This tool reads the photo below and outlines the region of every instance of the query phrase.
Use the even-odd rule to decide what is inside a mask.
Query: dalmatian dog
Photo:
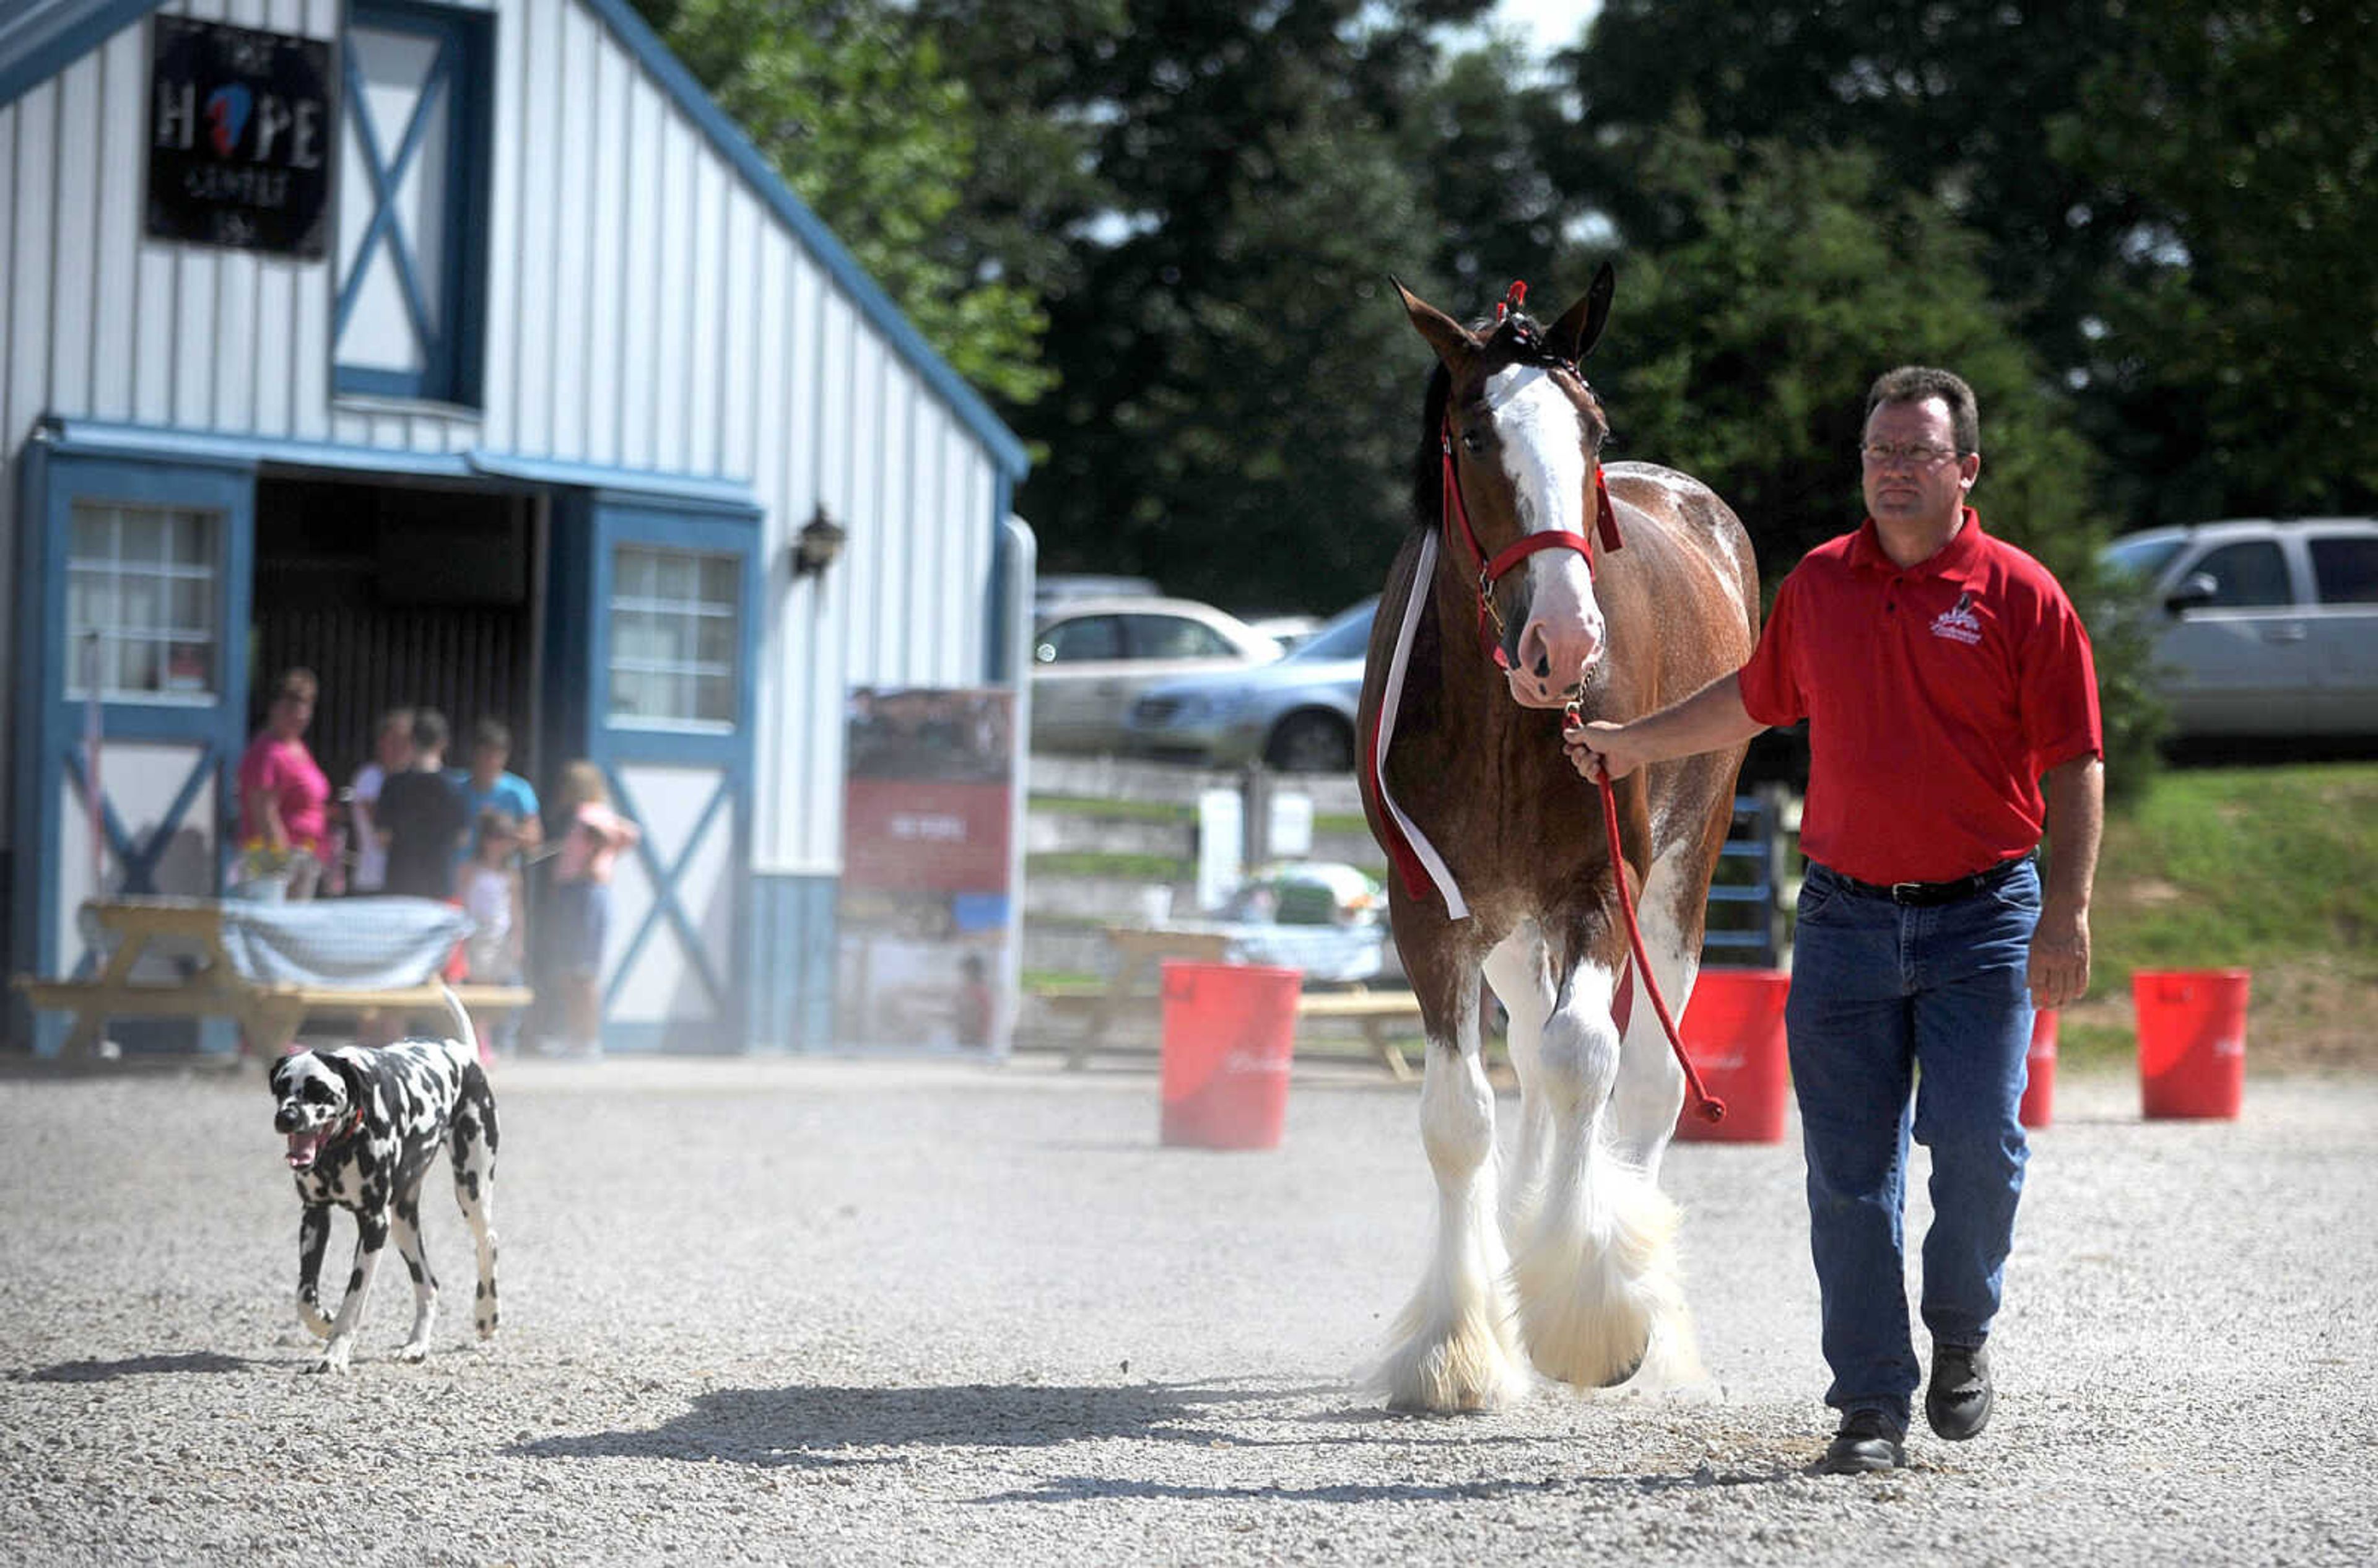
[[[329,1343],[315,1371],[346,1371],[379,1258],[392,1230],[415,1289],[414,1323],[398,1359],[416,1363],[426,1356],[438,1288],[420,1238],[419,1202],[424,1182],[443,1146],[450,1150],[458,1203],[476,1239],[478,1275],[474,1323],[482,1342],[498,1329],[497,1238],[492,1220],[492,1184],[499,1135],[494,1103],[466,1018],[461,1018],[462,1039],[406,1039],[386,1047],[298,1050],[281,1059],[270,1071],[276,1131],[286,1136],[286,1155],[301,1203],[298,1306],[301,1322]],[[358,1233],[354,1261],[335,1319],[324,1316],[317,1287],[334,1204],[354,1213]]]

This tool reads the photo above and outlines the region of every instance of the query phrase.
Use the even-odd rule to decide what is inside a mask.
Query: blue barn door
[[[760,518],[756,509],[681,499],[582,491],[557,497],[548,668],[572,674],[548,703],[553,766],[580,756],[600,766],[617,807],[638,824],[644,837],[615,875],[602,983],[606,1047],[628,1050],[739,1051],[749,1044],[744,1016],[755,688],[761,608]]]
[[[246,467],[78,453],[41,435],[25,449],[18,519],[9,940],[12,970],[51,976],[87,973],[101,958],[86,945],[76,913],[87,899],[128,894],[215,895],[220,890],[250,679],[247,643],[253,537],[253,474]],[[41,1055],[55,1054],[68,1028],[61,1016],[17,1014],[17,1030]],[[140,1044],[187,1045],[192,1024],[119,1025]],[[234,1045],[228,1026],[205,1026],[198,1037],[212,1049]],[[96,789],[87,736],[94,702],[100,723]]]

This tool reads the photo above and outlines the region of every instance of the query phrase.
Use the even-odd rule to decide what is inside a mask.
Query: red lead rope
[[[1682,1041],[1680,1032],[1658,987],[1645,947],[1632,897],[1627,887],[1614,784],[1605,775],[1599,781],[1602,810],[1608,841],[1610,861],[1637,970],[1686,1080],[1689,1101],[1698,1116],[1711,1123],[1720,1122],[1727,1112],[1723,1102],[1708,1094]],[[1573,728],[1579,714],[1573,706],[1567,715]]]

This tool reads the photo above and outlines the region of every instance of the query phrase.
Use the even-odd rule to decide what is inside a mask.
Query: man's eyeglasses
[[[1904,467],[1920,469],[1933,467],[1957,457],[1955,450],[1930,445],[1901,445],[1876,443],[1865,445],[1860,449],[1862,459],[1867,465],[1880,468]]]

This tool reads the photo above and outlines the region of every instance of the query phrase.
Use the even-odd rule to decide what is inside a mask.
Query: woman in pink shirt
[[[302,738],[314,712],[318,685],[312,671],[300,667],[284,672],[275,688],[265,725],[247,748],[237,770],[241,844],[292,854],[286,895],[293,900],[309,898],[327,862],[329,782]]]
[[[555,825],[558,836],[546,902],[536,933],[542,952],[541,983],[558,992],[563,1006],[567,1054],[583,1057],[600,1056],[600,972],[608,922],[610,886],[618,855],[641,841],[640,830],[612,808],[604,774],[597,764],[582,759],[564,767],[555,808]]]

